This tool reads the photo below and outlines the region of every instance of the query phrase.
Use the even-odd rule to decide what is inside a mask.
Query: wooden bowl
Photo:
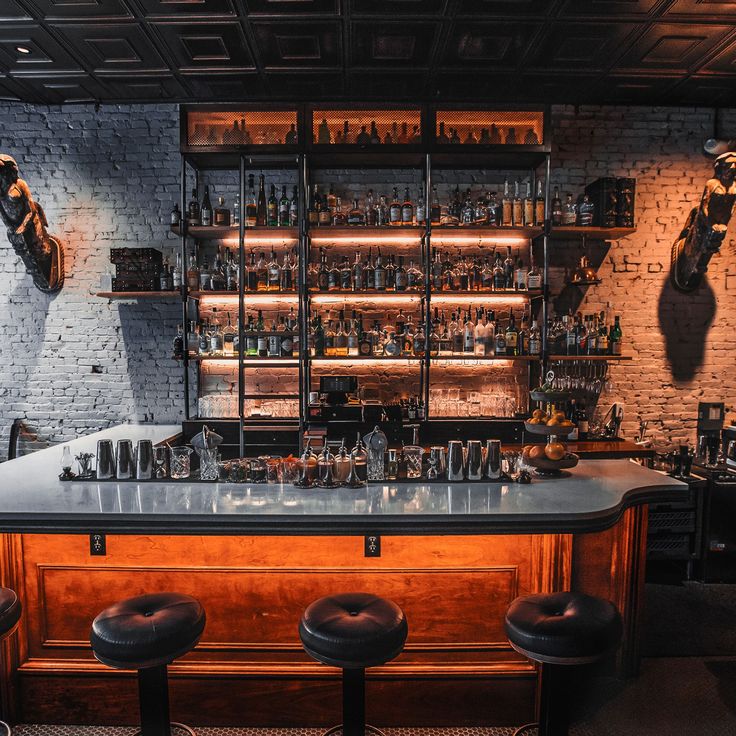
[[[543,391],[536,389],[530,392],[530,396],[533,401],[548,403],[554,403],[563,402],[569,400],[571,395],[570,392],[562,391]]]
[[[579,461],[579,456],[573,453],[568,452],[562,459],[557,461],[551,460],[545,457],[541,458],[534,458],[524,457],[523,462],[527,465],[534,468],[537,474],[550,476],[561,475],[564,470],[575,467]]]
[[[532,424],[525,420],[525,430],[531,434],[547,436],[557,436],[566,437],[575,429],[575,425],[558,425]]]

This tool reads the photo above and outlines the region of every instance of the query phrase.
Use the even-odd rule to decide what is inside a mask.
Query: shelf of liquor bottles
[[[548,361],[573,361],[580,362],[593,361],[597,362],[620,361],[629,361],[633,360],[633,356],[616,354],[588,354],[566,355],[560,355],[552,354],[548,356]]]
[[[296,227],[274,225],[276,226],[250,226],[245,229],[246,239],[264,242],[270,242],[274,240],[297,240],[299,231]],[[198,225],[189,225],[186,229],[187,236],[197,240],[238,240],[240,232],[239,226],[222,226],[212,225],[208,226]],[[180,226],[171,226],[171,232],[180,237],[182,233]]]

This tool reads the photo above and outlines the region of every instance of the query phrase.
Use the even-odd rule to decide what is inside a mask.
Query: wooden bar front
[[[532,534],[472,536],[383,536],[381,558],[365,558],[362,537],[190,536],[108,535],[106,556],[91,556],[88,535],[4,534],[4,583],[18,590],[25,607],[19,631],[6,644],[6,666],[11,676],[4,698],[11,721],[27,723],[135,724],[138,716],[135,673],[112,670],[94,661],[88,642],[89,624],[100,610],[120,599],[153,591],[173,590],[198,597],[207,611],[207,628],[198,649],[170,666],[173,719],[198,725],[325,726],[339,722],[339,671],[314,662],[302,651],[297,634],[298,617],[309,602],[329,593],[364,590],[394,599],[406,611],[410,632],[405,651],[394,663],[368,671],[368,721],[386,726],[518,724],[533,717],[536,667],[509,647],[503,629],[504,610],[516,595],[570,589],[606,596],[618,605],[626,620],[626,635],[618,656],[619,670],[631,670],[636,663],[635,631],[647,506],[630,508],[611,530],[585,534]]]

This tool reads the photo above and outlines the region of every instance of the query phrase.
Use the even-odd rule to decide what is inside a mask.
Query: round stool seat
[[[187,595],[175,593],[160,593],[140,596],[119,602],[102,611],[93,621],[90,641],[96,658],[106,665],[120,669],[145,669],[168,664],[195,647],[205,627],[205,612],[199,601]]]
[[[562,592],[519,597],[510,604],[505,617],[505,628],[509,641],[516,650],[533,660],[554,664],[582,664],[600,659],[619,641],[622,629],[621,619],[614,605],[608,601],[584,594]]]
[[[20,619],[22,608],[20,601],[14,590],[2,587],[0,590],[0,638],[10,633],[14,628]]]
[[[401,608],[393,602],[370,594],[358,593],[348,593],[318,599],[307,607],[300,621],[299,634],[305,650],[315,659],[326,664],[346,669],[359,669],[380,665],[392,660],[402,651],[408,632],[407,621]]]

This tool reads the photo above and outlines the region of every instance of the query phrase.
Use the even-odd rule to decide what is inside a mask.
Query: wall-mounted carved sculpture
[[[64,281],[64,253],[62,244],[57,238],[49,234],[46,229],[48,224],[42,207],[34,201],[27,183],[19,177],[19,170],[16,162],[10,155],[0,154],[0,216],[7,229],[8,239],[22,260],[36,287],[46,293],[53,293],[60,290]]]
[[[691,211],[685,226],[672,248],[671,267],[671,277],[673,285],[681,291],[690,292],[698,287],[713,255],[718,252],[726,234],[728,224],[736,202],[736,152],[730,151],[717,157],[714,164],[714,176],[706,184],[699,206]]]

